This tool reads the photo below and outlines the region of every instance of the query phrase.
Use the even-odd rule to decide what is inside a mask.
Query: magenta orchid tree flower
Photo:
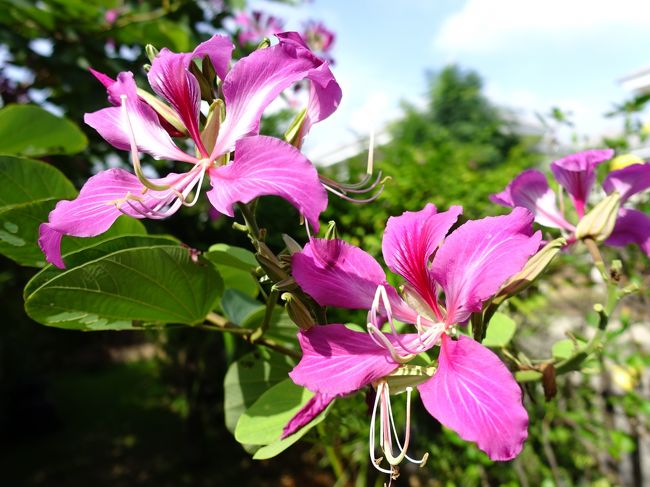
[[[389,400],[390,377],[405,369],[413,358],[435,346],[440,347],[437,369],[421,376],[417,388],[426,408],[432,416],[467,440],[474,442],[494,460],[509,460],[518,455],[527,436],[528,417],[523,407],[520,388],[507,368],[493,352],[467,336],[458,333],[458,325],[466,323],[472,313],[481,311],[484,303],[493,297],[507,279],[522,269],[529,257],[539,249],[541,233],[532,234],[533,215],[527,209],[517,208],[508,215],[467,222],[446,236],[463,210],[460,206],[439,214],[430,203],[422,211],[406,213],[388,220],[382,243],[383,256],[388,267],[405,279],[402,295],[387,283],[386,276],[378,262],[363,250],[339,240],[312,239],[301,252],[294,255],[292,263],[293,275],[299,285],[321,305],[353,309],[369,309],[367,333],[354,331],[341,324],[315,326],[297,335],[304,355],[290,375],[294,382],[317,393],[286,427],[284,434],[289,435],[306,424],[335,398],[349,394],[371,384],[377,389],[370,433],[370,458],[381,472],[393,473],[396,465],[405,458],[416,463],[424,462],[407,457],[409,412],[407,416],[407,433],[402,443],[396,436]],[[379,445],[391,469],[382,468],[375,458],[375,424],[379,408]],[[398,334],[392,318],[414,325],[414,333]],[[406,387],[408,405],[412,387]]]
[[[101,73],[93,73],[107,88],[109,100],[114,106],[86,114],[85,121],[115,148],[131,151],[135,175],[122,169],[109,169],[89,178],[74,201],[61,201],[50,214],[48,222],[41,225],[39,243],[49,262],[64,268],[60,247],[63,235],[89,237],[104,233],[122,213],[137,218],[165,218],[184,206],[191,206],[196,202],[206,174],[211,184],[207,196],[215,211],[233,217],[235,202],[247,203],[262,195],[277,195],[291,202],[313,227],[318,227],[318,217],[327,205],[327,196],[316,169],[296,148],[281,140],[259,134],[260,119],[265,108],[284,90],[300,80],[307,79],[310,83],[310,98],[302,128],[302,136],[317,122],[329,116],[339,104],[342,93],[327,64],[311,53],[297,33],[285,33],[278,36],[279,44],[258,50],[229,67],[234,46],[229,38],[217,35],[200,45],[191,53],[174,53],[164,48],[153,61],[147,77],[152,88],[169,106],[136,87],[132,73],[123,71],[115,80]],[[221,82],[226,117],[200,127],[200,83],[188,69],[194,58],[209,57]],[[156,158],[180,161],[190,169],[183,173],[171,173],[160,179],[147,179],[142,172],[138,152],[144,152]],[[169,135],[188,134],[193,146],[192,154],[181,150]],[[160,120],[176,120],[176,128]],[[161,113],[171,113],[172,117],[162,117]]]
[[[242,11],[235,15],[234,20],[239,30],[237,38],[240,44],[245,45],[251,43],[259,43],[265,38],[270,37],[275,34],[280,33],[284,30],[284,21],[279,18],[260,11],[255,10],[251,12]]]
[[[501,192],[491,196],[491,201],[505,206],[526,208],[534,213],[536,222],[543,226],[559,229],[568,236],[568,243],[575,242],[576,225],[572,224],[558,205],[558,198],[549,185],[545,175],[539,170],[531,169],[521,173]],[[590,150],[567,156],[552,163],[551,170],[556,180],[569,195],[579,221],[585,215],[588,198],[594,186],[597,166],[613,157],[614,150]],[[619,211],[613,231],[604,244],[613,246],[638,245],[646,255],[650,256],[650,217],[642,212],[629,208],[622,207]],[[635,164],[610,172],[603,181],[602,186],[607,195],[617,191],[621,197],[621,206],[632,196],[650,188],[650,163]]]
[[[327,60],[331,65],[335,64],[331,54],[336,36],[334,32],[326,27],[323,22],[312,21],[308,21],[304,26],[303,34],[302,35],[309,47],[321,57]]]

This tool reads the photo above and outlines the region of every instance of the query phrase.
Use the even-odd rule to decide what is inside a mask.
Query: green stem
[[[272,289],[267,299],[264,318],[262,322],[258,328],[251,334],[250,339],[253,344],[258,340],[265,334],[268,329],[270,325],[274,310],[277,303],[279,292],[277,289]]]
[[[246,226],[248,229],[250,237],[256,249],[258,248],[257,242],[261,240],[261,234],[260,229],[257,223],[254,210],[251,209],[251,206],[242,203],[238,203],[237,206],[243,215]]]
[[[296,359],[301,359],[301,354],[296,351],[278,343],[271,339],[261,336],[255,340],[251,339],[257,330],[242,328],[216,313],[212,312],[207,315],[205,319],[208,324],[202,324],[197,326],[205,330],[222,332],[227,333],[231,333],[240,336],[247,341],[256,345],[260,345]]]
[[[601,274],[605,282],[610,282],[610,276],[598,247],[596,243],[593,239],[589,238],[584,238],[583,242],[592,257],[594,264]]]
[[[329,442],[324,442],[324,448],[329,461],[331,465],[335,475],[337,479],[341,479],[346,474],[341,461],[338,457],[334,448]],[[317,430],[320,436],[323,438],[326,436],[323,424],[322,423],[317,425]]]

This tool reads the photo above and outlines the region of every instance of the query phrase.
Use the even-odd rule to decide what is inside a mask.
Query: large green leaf
[[[177,245],[178,241],[170,236],[127,235],[118,237],[109,238],[94,245],[64,255],[64,261],[68,269],[61,269],[51,264],[49,264],[37,274],[27,283],[23,293],[25,299],[34,291],[47,282],[62,274],[71,268],[76,267],[90,261],[98,259],[111,253],[130,248]],[[130,221],[133,219],[129,219],[125,221]]]
[[[249,444],[266,445],[279,439],[284,427],[295,414],[313,397],[313,393],[293,383],[291,379],[287,378],[269,389],[257,399],[257,401],[242,414],[237,423],[235,431],[235,437],[240,443]]]
[[[46,264],[43,254],[38,245],[38,231],[40,224],[47,221],[49,213],[60,199],[72,199],[76,197],[77,191],[69,180],[55,167],[39,161],[11,156],[0,156],[0,253],[22,265],[40,267]],[[119,235],[130,234],[146,234],[146,229],[139,220],[122,215],[107,232],[92,238],[81,238],[65,237],[62,242],[62,253],[67,253]]]
[[[218,243],[211,246],[208,252],[203,255],[205,257],[216,264],[237,268],[249,273],[258,266],[255,254],[246,249],[222,243]]]
[[[285,379],[272,387],[259,397],[257,401],[241,415],[235,430],[235,439],[244,444],[251,444],[264,445],[254,453],[253,459],[267,459],[277,455],[296,442],[312,428],[323,420],[329,412],[331,404],[309,423],[295,433],[281,440],[283,428],[296,413],[313,397],[313,393],[296,385],[289,379]]]
[[[265,306],[258,301],[243,293],[235,289],[226,289],[221,299],[221,308],[228,319],[234,323],[242,326],[251,322],[251,318],[264,312]],[[226,281],[225,285],[228,285]]]
[[[25,305],[28,315],[37,321],[46,325],[64,328],[84,330],[139,329],[145,326],[158,326],[169,323],[194,324],[201,322],[208,313],[222,286],[220,277],[213,267],[202,259],[194,259],[187,247],[169,246],[128,249],[112,253],[64,272],[41,286],[28,296]]]
[[[497,312],[493,316],[490,321],[485,337],[482,343],[487,347],[498,348],[506,347],[513,337],[516,330],[516,323],[508,316],[502,313]]]
[[[92,246],[98,243],[118,236],[129,235],[146,235],[147,231],[143,223],[139,220],[126,215],[121,215],[106,232],[94,237],[73,237],[65,236],[62,240],[62,254],[66,254],[74,251]]]
[[[38,229],[41,223],[47,220],[48,215],[59,199],[47,199],[6,207],[0,213],[0,253],[20,264],[26,266],[41,267],[46,264],[44,256],[38,245]]]
[[[249,407],[270,387],[287,378],[287,374],[291,370],[293,363],[288,357],[274,352],[265,351],[249,353],[230,365],[224,379],[224,401],[225,423],[228,430],[233,432],[241,414]]]
[[[55,116],[40,107],[33,105],[10,105],[0,110],[0,153],[11,155],[38,156],[58,154],[73,154],[81,151],[87,146],[87,139],[83,132],[70,120]]]
[[[72,183],[55,167],[46,163],[30,159],[8,156],[0,156],[0,210],[8,206],[32,202],[45,199],[70,199],[75,197],[77,192]]]

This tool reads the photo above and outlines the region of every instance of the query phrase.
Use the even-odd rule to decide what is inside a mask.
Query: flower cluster
[[[580,225],[587,215],[587,204],[595,183],[597,166],[612,158],[614,154],[612,150],[590,150],[567,156],[552,163],[551,170],[556,181],[569,195],[575,211],[575,224],[571,222],[564,207],[562,195],[557,196],[550,187],[545,176],[541,171],[534,169],[526,170],[519,175],[500,193],[492,195],[492,201],[505,206],[526,208],[534,213],[536,222],[545,227],[559,229],[568,236],[567,243],[573,243],[582,236]],[[634,244],[638,245],[645,254],[650,256],[650,217],[640,211],[622,206],[613,216],[609,232],[602,236],[606,245],[619,247]],[[607,195],[618,195],[615,201],[623,205],[634,195],[650,188],[650,163],[641,162],[609,172],[602,183],[602,188]],[[594,215],[603,219],[606,215]]]
[[[601,185],[607,196],[590,211],[586,207],[596,179],[597,166],[613,156],[612,150],[594,150],[571,155],[552,163],[551,169],[559,185],[569,194],[576,214],[570,216],[539,170],[527,170],[491,200],[514,209],[507,215],[457,223],[464,209],[457,205],[439,213],[434,204],[388,219],[382,241],[383,261],[404,282],[397,288],[391,285],[381,265],[365,251],[337,238],[311,238],[304,249],[292,248],[292,257],[277,264],[279,278],[272,281],[299,287],[319,305],[368,311],[363,331],[340,324],[313,323],[309,308],[299,309],[308,324],[297,334],[303,357],[289,375],[295,383],[316,393],[285,427],[284,436],[291,435],[312,421],[336,398],[367,389],[373,398],[369,440],[369,457],[377,469],[394,477],[402,460],[424,465],[426,458],[409,457],[411,396],[416,388],[430,416],[481,448],[492,460],[509,461],[519,454],[527,437],[528,418],[518,383],[498,356],[463,331],[474,313],[481,313],[516,287],[510,281],[540,249],[542,233],[533,231],[533,222],[560,230],[568,243],[591,239],[618,246],[634,243],[650,256],[650,216],[622,206],[635,194],[650,188],[650,163],[635,164],[610,172]],[[159,220],[197,202],[205,182],[211,185],[206,194],[214,213],[234,217],[234,206],[268,194],[282,197],[298,209],[309,228],[318,229],[320,214],[327,208],[327,190],[357,202],[353,197],[378,187],[381,175],[369,186],[372,170],[362,182],[345,185],[320,176],[300,150],[302,140],[314,124],[330,116],[338,107],[342,94],[326,60],[335,36],[320,23],[307,25],[305,39],[295,32],[277,33],[277,44],[263,46],[233,64],[231,39],[217,34],[188,53],[149,50],[152,60],[147,76],[153,94],[137,86],[132,72],[120,72],[116,78],[92,70],[93,75],[106,87],[110,106],[86,115],[84,120],[115,148],[130,152],[134,172],[111,168],[90,178],[73,201],[60,201],[40,228],[39,244],[50,263],[64,268],[60,242],[64,236],[90,237],[106,232],[120,215]],[[283,91],[301,82],[309,85],[309,100],[285,140],[259,134],[262,113]],[[279,20],[258,13],[237,16],[240,43],[248,43],[282,29]],[[144,174],[139,153],[171,161],[188,170],[151,179]],[[406,433],[400,441],[392,412],[391,395],[406,393]],[[531,275],[542,271],[554,249],[539,253]],[[259,252],[257,260],[266,272],[264,252]]]
[[[510,460],[520,452],[527,433],[527,414],[521,403],[521,391],[510,372],[494,353],[465,335],[458,334],[458,326],[467,323],[472,312],[479,312],[487,301],[497,293],[506,280],[521,270],[527,261],[540,247],[541,234],[532,232],[533,215],[526,209],[516,209],[509,215],[466,222],[447,236],[463,209],[459,206],[439,214],[431,203],[422,210],[390,218],[384,234],[382,247],[385,264],[405,280],[401,294],[389,284],[380,265],[366,252],[343,241],[312,239],[303,251],[292,256],[293,274],[298,284],[321,305],[355,309],[368,309],[367,333],[354,331],[340,324],[313,327],[298,336],[304,356],[290,375],[296,383],[316,392],[316,396],[287,426],[284,434],[289,434],[308,422],[336,397],[346,395],[370,385],[375,386],[377,397],[373,414],[380,408],[380,447],[391,468],[381,467],[374,457],[374,420],[370,433],[370,455],[374,465],[383,472],[392,473],[402,459],[407,458],[408,434],[402,443],[395,437],[400,452],[394,456],[392,439],[394,428],[388,397],[393,377],[411,376],[412,382],[406,389],[408,396],[415,385],[427,410],[443,424],[457,431],[462,438],[476,442],[493,460]],[[437,367],[413,368],[410,361],[434,347],[440,348]],[[412,325],[411,333],[398,333],[392,318]]]
[[[137,87],[132,72],[121,72],[115,80],[101,73],[93,73],[106,86],[111,107],[87,114],[84,120],[115,148],[131,151],[135,174],[118,168],[103,171],[88,180],[75,200],[59,202],[49,216],[49,221],[41,225],[39,243],[49,262],[64,268],[60,247],[63,235],[89,237],[104,233],[122,213],[137,218],[165,218],[184,206],[191,206],[196,202],[206,175],[212,185],[206,196],[216,211],[232,217],[235,202],[246,203],[262,195],[277,195],[291,202],[314,228],[318,228],[318,216],[327,206],[326,192],[314,167],[295,147],[279,139],[259,135],[260,119],[266,107],[284,90],[300,80],[307,79],[310,84],[310,97],[299,135],[304,137],[312,125],[329,116],[340,103],[341,91],[326,62],[315,56],[297,33],[278,34],[278,44],[254,52],[230,66],[233,45],[229,38],[216,35],[189,53],[174,53],[164,48],[153,60],[148,76],[151,87],[160,99]],[[209,60],[219,80],[221,97],[212,92],[205,124],[200,127],[202,90],[199,80],[190,68],[196,58]],[[183,162],[190,168],[187,172],[170,174],[160,179],[147,179],[142,172],[138,152],[144,152],[156,158]],[[171,137],[187,135],[194,146],[191,154],[179,148]]]

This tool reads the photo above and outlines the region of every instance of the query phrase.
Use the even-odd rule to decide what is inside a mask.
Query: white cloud
[[[556,39],[563,40],[580,38],[584,36],[601,34],[610,36],[629,35],[629,29],[646,29],[650,22],[650,3],[645,0],[619,0],[615,2],[603,0],[469,0],[459,12],[449,17],[444,23],[434,39],[434,47],[448,53],[467,52],[487,52],[496,50],[515,42],[523,36],[548,39],[550,35]]]

